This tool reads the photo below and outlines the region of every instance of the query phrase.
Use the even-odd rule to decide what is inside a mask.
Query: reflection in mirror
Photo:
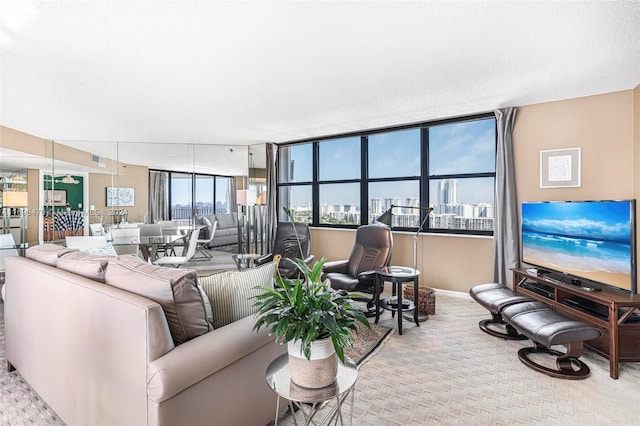
[[[46,159],[48,144],[43,140],[3,127],[0,154],[0,234],[3,241],[0,246],[1,250],[15,250],[20,253],[29,243],[34,244],[38,239],[38,223],[39,217],[38,194],[39,188],[38,184],[40,170],[46,170],[48,166]],[[4,266],[0,262],[0,277]]]
[[[17,139],[15,147],[4,143],[7,138],[3,135],[0,160],[0,190],[10,181],[3,177],[22,169],[28,180],[29,206],[34,213],[28,217],[30,226],[21,228],[29,230],[28,241],[40,241],[63,242],[66,235],[90,235],[93,230],[165,220],[183,220],[192,225],[199,215],[237,213],[236,188],[246,188],[249,184],[248,146],[70,141],[47,141],[30,136],[30,144]],[[157,187],[154,183],[153,175],[159,175],[163,191],[161,197],[165,207],[154,213],[154,202]],[[237,230],[231,243],[237,244]],[[7,211],[10,220],[13,211]],[[40,142],[38,150],[33,149]],[[26,146],[31,152],[24,152]]]

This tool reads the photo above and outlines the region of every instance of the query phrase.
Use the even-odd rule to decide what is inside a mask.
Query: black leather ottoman
[[[524,302],[533,301],[531,298],[516,294],[505,286],[497,283],[489,283],[477,285],[470,289],[469,293],[474,300],[490,311],[492,318],[480,321],[479,324],[480,329],[493,336],[509,340],[524,340],[528,338],[520,334],[510,325],[503,320],[501,313],[504,308],[513,304]],[[490,327],[491,324],[500,325],[505,325],[505,331],[500,331]]]
[[[518,351],[519,358],[524,364],[533,369],[553,377],[568,379],[583,379],[589,376],[590,370],[588,366],[578,359],[583,353],[583,341],[600,338],[602,334],[598,328],[582,322],[568,318],[557,312],[543,302],[533,301],[516,304],[506,307],[502,311],[502,316],[504,320],[518,331],[533,341],[534,346],[523,348]],[[556,362],[557,370],[543,366],[533,361],[527,356],[532,353],[546,353],[557,357]],[[549,348],[554,345],[567,345],[567,352],[563,353]]]

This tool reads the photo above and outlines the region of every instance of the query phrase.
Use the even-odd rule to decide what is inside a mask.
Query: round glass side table
[[[331,385],[322,388],[312,389],[298,386],[291,380],[288,362],[288,354],[283,354],[274,360],[268,367],[266,373],[266,380],[268,385],[277,395],[276,411],[274,424],[277,426],[280,407],[280,397],[289,400],[289,409],[296,425],[298,424],[294,417],[301,412],[304,418],[304,425],[317,424],[324,425],[334,423],[344,424],[342,406],[349,396],[351,397],[348,424],[352,423],[354,397],[355,393],[355,385],[358,374],[357,367],[347,358],[344,365],[339,361],[336,381]],[[333,405],[329,407],[327,412],[319,423],[315,422],[315,417],[328,401],[335,400]]]

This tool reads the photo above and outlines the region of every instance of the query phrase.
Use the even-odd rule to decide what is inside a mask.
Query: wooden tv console
[[[616,380],[619,376],[619,362],[640,362],[640,295],[632,294],[602,286],[599,291],[589,291],[579,286],[566,283],[526,269],[512,268],[516,293],[524,295],[551,305],[553,309],[569,317],[597,326],[602,332],[601,338],[585,342],[585,348],[608,359],[610,366],[610,376]]]

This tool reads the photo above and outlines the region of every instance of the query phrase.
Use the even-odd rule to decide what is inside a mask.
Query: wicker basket
[[[417,306],[419,314],[420,313],[431,315],[435,315],[435,302],[436,304],[435,290],[431,288],[425,287],[418,287],[418,301]],[[413,286],[406,286],[403,291],[403,297],[413,301]]]

